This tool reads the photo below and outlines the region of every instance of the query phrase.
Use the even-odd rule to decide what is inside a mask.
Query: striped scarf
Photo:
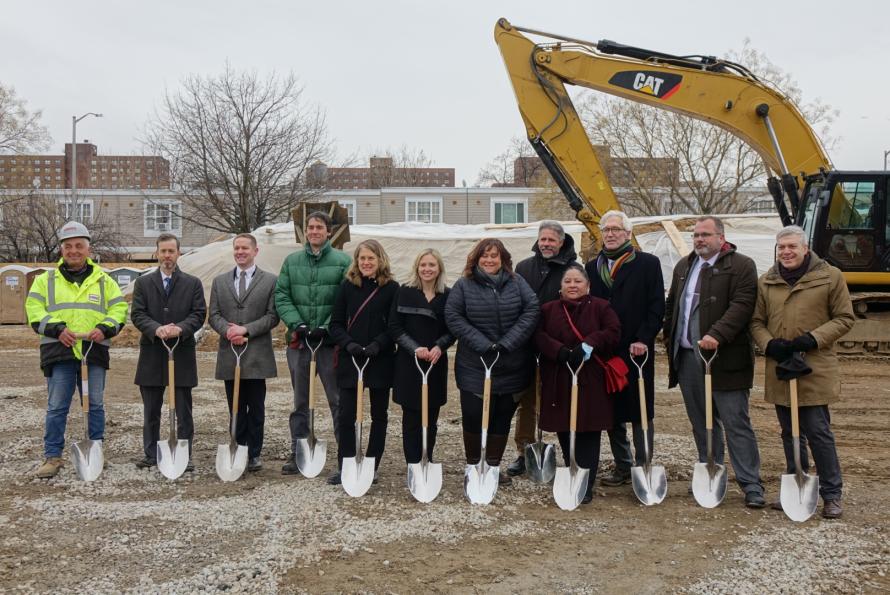
[[[614,280],[620,268],[626,263],[635,259],[635,251],[630,241],[628,240],[616,249],[612,251],[603,248],[597,258],[597,269],[600,277],[607,288],[611,289]],[[608,261],[613,260],[613,265],[611,271],[609,270]]]

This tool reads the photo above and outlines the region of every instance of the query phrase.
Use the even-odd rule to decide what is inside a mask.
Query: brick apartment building
[[[370,157],[368,168],[330,167],[320,161],[309,167],[308,182],[310,187],[331,190],[374,189],[397,187],[455,187],[455,168],[403,168],[395,167],[392,157]]]

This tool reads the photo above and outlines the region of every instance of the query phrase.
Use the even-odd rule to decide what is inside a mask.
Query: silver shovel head
[[[248,453],[247,445],[240,445],[233,442],[229,444],[222,444],[218,445],[216,461],[216,471],[221,480],[227,482],[236,481],[243,473],[247,465]]]
[[[726,470],[724,465],[716,464],[710,469],[708,463],[697,462],[694,466],[692,482],[693,495],[699,505],[706,508],[713,508],[719,505],[725,497],[727,486],[727,477]]]
[[[471,464],[466,465],[464,482],[465,494],[468,500],[473,504],[477,504],[486,505],[491,503],[497,492],[499,475],[499,467],[495,467],[489,466],[483,459],[475,465]]]
[[[780,486],[780,501],[784,512],[792,521],[803,522],[810,518],[815,512],[817,506],[819,493],[819,483],[818,476],[807,474],[801,474],[799,482],[797,474],[782,474]]]
[[[643,504],[649,506],[661,503],[665,498],[667,491],[667,482],[665,468],[660,465],[652,465],[648,466],[633,466],[631,469],[631,478],[634,492],[639,501]]]
[[[312,438],[301,438],[297,440],[295,451],[295,458],[298,469],[304,477],[313,478],[319,475],[326,464],[327,445],[326,441]]]
[[[584,497],[589,477],[589,469],[578,467],[573,469],[570,467],[560,467],[555,470],[553,489],[554,499],[559,507],[564,510],[574,510],[580,505]]]
[[[103,469],[104,463],[104,457],[102,447],[102,440],[84,440],[72,442],[70,453],[71,458],[77,477],[83,481],[92,481],[98,478]]]
[[[169,441],[162,440],[157,443],[157,465],[158,469],[163,475],[169,479],[174,480],[181,476],[184,471],[189,461],[188,440],[184,439],[180,439],[175,442],[172,449]]]
[[[366,493],[372,484],[374,476],[375,460],[373,457],[364,457],[359,460],[357,457],[349,457],[343,459],[342,465],[341,478],[342,485],[347,494],[353,497],[361,497]]]
[[[408,464],[408,485],[411,493],[418,502],[427,503],[431,502],[436,498],[440,491],[442,486],[442,465],[439,463],[423,462]]]
[[[526,446],[525,451],[525,458],[528,474],[531,480],[540,484],[546,484],[553,480],[556,471],[555,452],[553,445],[542,442],[534,442]]]

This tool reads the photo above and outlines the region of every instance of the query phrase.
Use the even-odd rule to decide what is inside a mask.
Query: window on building
[[[182,204],[180,200],[166,199],[147,199],[144,204],[144,231],[146,236],[155,235],[165,232],[182,233]]]
[[[491,221],[496,224],[506,224],[527,223],[527,199],[518,199],[510,198],[508,199],[491,199]]]
[[[405,221],[409,221],[429,223],[442,223],[442,198],[406,198],[406,206]]]
[[[78,199],[77,204],[77,211],[78,215],[76,219],[85,223],[93,221],[93,203],[92,199]],[[73,215],[72,202],[69,200],[65,200],[59,203],[59,213],[64,220],[68,221],[75,218]]]
[[[356,214],[357,204],[355,200],[346,200],[340,199],[337,201],[339,205],[343,207],[347,210],[348,224],[351,225],[355,225],[357,221],[356,220]]]

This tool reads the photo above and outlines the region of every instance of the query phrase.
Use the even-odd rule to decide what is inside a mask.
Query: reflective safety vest
[[[36,277],[29,291],[25,306],[29,324],[38,323],[37,333],[41,335],[41,344],[59,342],[57,338],[44,336],[44,332],[48,324],[64,323],[69,330],[76,334],[85,334],[97,327],[104,325],[118,330],[126,321],[128,306],[117,283],[90,259],[86,261],[93,267],[89,276],[79,285],[68,281],[57,268],[45,272]],[[76,359],[82,359],[82,341],[77,341],[72,349]],[[109,345],[111,341],[103,340],[102,345]]]

